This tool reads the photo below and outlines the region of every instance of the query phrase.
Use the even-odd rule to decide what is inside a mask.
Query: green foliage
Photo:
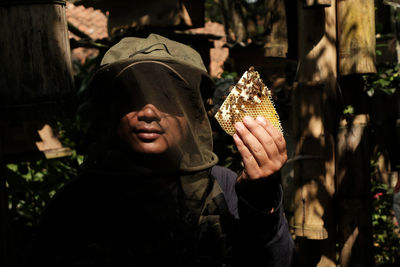
[[[5,170],[6,183],[8,194],[8,204],[10,216],[16,226],[26,228],[30,228],[38,223],[41,214],[44,208],[50,199],[64,184],[70,177],[76,175],[78,157],[75,153],[74,156],[60,159],[48,160],[44,159],[27,161],[21,162],[17,164],[7,164]]]
[[[231,72],[225,71],[221,74],[221,78],[226,79],[230,79],[234,80],[239,77],[238,76],[237,72]]]
[[[393,190],[386,184],[373,180],[372,183],[373,206],[372,215],[373,239],[375,263],[378,266],[397,266],[400,262],[400,249],[399,245],[400,241],[399,227],[394,217],[393,208]],[[389,66],[379,66],[376,74],[364,76],[365,86],[365,90],[368,96],[378,101],[383,96],[391,96],[398,93],[400,82],[400,65]],[[373,110],[370,116],[375,119],[372,124],[373,132],[378,132],[383,127],[378,119],[373,116],[375,111]],[[377,152],[371,162],[372,169],[376,171],[378,167],[378,159],[381,152]]]
[[[354,107],[351,105],[349,105],[345,107],[343,111],[343,115],[353,115],[354,113]]]
[[[72,149],[72,156],[54,159],[36,158],[29,160],[7,164],[4,169],[4,176],[6,179],[6,185],[8,200],[8,215],[16,246],[22,248],[26,245],[25,242],[30,239],[39,221],[40,217],[51,198],[68,180],[77,175],[78,169],[83,160],[82,150],[85,140],[84,136],[88,125],[88,118],[86,117],[87,97],[87,86],[92,73],[97,65],[99,58],[94,58],[85,61],[83,64],[74,62],[74,67],[76,71],[75,79],[76,91],[76,102],[74,105],[78,108],[73,115],[58,122],[56,126],[57,133],[63,145]]]
[[[375,262],[377,266],[398,266],[400,262],[400,236],[399,232],[400,230],[398,224],[395,224],[395,221],[393,213],[393,190],[386,184],[372,181],[373,205],[373,211],[372,218]]]
[[[364,75],[365,85],[365,90],[370,97],[374,96],[377,92],[381,92],[388,95],[392,95],[398,91],[400,83],[400,64],[393,66],[385,66],[378,68],[377,73],[373,75]]]
[[[4,166],[3,174],[5,178],[8,204],[8,216],[7,221],[9,225],[8,231],[12,239],[12,244],[17,256],[15,260],[19,263],[15,266],[25,266],[24,261],[25,251],[29,248],[37,230],[37,226],[44,211],[50,200],[58,190],[62,188],[64,184],[77,174],[78,165],[82,162],[82,156],[77,154],[74,149],[72,155],[73,156],[55,159],[33,159],[16,163],[11,163]]]
[[[60,139],[64,145],[72,149],[72,155],[68,157],[52,159],[39,158],[41,159],[34,158],[30,160],[7,164],[5,167],[6,186],[8,195],[8,205],[10,218],[12,218],[12,223],[16,233],[30,231],[39,221],[40,216],[51,198],[70,178],[76,176],[78,167],[83,162],[83,155],[79,155],[76,149],[77,141],[71,134],[78,132],[79,124],[66,120],[65,123],[58,122],[58,134]]]

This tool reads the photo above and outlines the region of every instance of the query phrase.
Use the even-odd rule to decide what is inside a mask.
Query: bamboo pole
[[[375,46],[376,42],[375,35],[375,21],[374,0],[343,0],[337,2],[337,16],[338,36],[339,58],[339,75],[361,74],[372,73],[376,73],[375,60]]]
[[[340,266],[343,267],[355,266],[364,267],[374,266],[374,262],[372,242],[372,219],[371,215],[372,209],[370,195],[370,155],[368,127],[369,127],[368,104],[366,95],[363,91],[363,81],[361,75],[353,75],[340,78],[340,85],[342,93],[342,99],[345,106],[352,105],[355,113],[340,121],[337,137],[337,157],[336,170],[337,176],[336,193],[337,203],[338,237],[340,253]]]
[[[65,98],[71,97],[73,86],[73,75],[65,9],[65,5],[43,0],[29,6],[29,1],[21,2],[10,2],[10,6],[4,6],[4,2],[0,2],[0,25],[4,25],[0,29],[0,72],[0,106],[7,108],[11,106],[61,101],[65,101]]]
[[[305,9],[299,0],[298,5],[299,58],[298,85],[295,89],[293,95],[293,114],[295,123],[293,127],[296,141],[296,148],[294,169],[297,186],[295,205],[295,214],[291,224],[297,236],[302,266],[335,266],[335,236],[332,212],[333,212],[333,196],[335,192],[334,179],[335,174],[334,133],[336,90],[336,13],[335,6]]]
[[[0,128],[3,129],[0,134],[3,141],[2,156],[8,160],[12,158],[19,160],[24,156],[30,155],[40,151],[34,146],[38,136],[37,130],[41,129],[46,124],[52,124],[60,118],[56,115],[66,116],[73,108],[72,101],[73,97],[73,76],[71,56],[65,10],[65,0],[12,0],[0,0],[0,26],[0,37],[0,93]],[[56,146],[52,145],[52,156],[66,156],[69,152],[62,154],[61,150],[54,154]],[[40,146],[44,149],[49,146]],[[62,149],[62,144],[57,148]]]
[[[372,233],[370,187],[370,150],[368,146],[369,140],[368,130],[369,122],[366,96],[364,90],[364,84],[361,74],[376,72],[375,61],[375,13],[373,0],[347,0],[338,2],[337,9],[339,60],[338,71],[341,76],[340,81],[340,86],[342,94],[342,101],[344,106],[352,105],[355,113],[340,122],[337,137],[336,189],[337,201],[338,235],[340,254],[340,263],[341,267],[356,266],[374,266],[374,261],[372,245]]]

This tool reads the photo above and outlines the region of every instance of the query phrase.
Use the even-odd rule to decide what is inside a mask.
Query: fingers
[[[233,138],[238,150],[241,155],[245,170],[249,170],[250,173],[249,176],[252,177],[256,174],[252,173],[259,168],[259,164],[258,163],[252,154],[246,146],[240,137],[236,134],[234,134]],[[243,174],[249,174],[247,172]],[[242,177],[246,179],[248,177]]]
[[[270,132],[274,132],[274,126],[267,124],[267,121],[261,117],[258,117],[256,121],[252,118],[247,116],[242,120],[245,126],[247,131],[239,131],[238,129],[239,136],[243,139],[245,144],[249,146],[251,153],[252,151],[251,147],[254,142],[246,142],[246,138],[252,137],[256,139],[262,146],[268,158],[264,160],[274,160],[279,156],[280,152],[278,147],[273,137]],[[256,157],[258,155],[253,155]],[[269,128],[272,127],[272,129]]]
[[[257,118],[257,120],[247,116],[243,119],[243,123],[239,122],[235,124],[236,132],[234,136],[234,140],[239,152],[242,157],[245,170],[244,174],[252,179],[256,179],[266,177],[279,170],[287,160],[286,147],[286,143],[283,136],[280,131],[275,128],[269,121],[262,117]]]
[[[253,162],[253,158],[259,165],[263,165],[268,160],[268,156],[263,145],[254,134],[253,132],[258,132],[258,134],[262,134],[262,131],[266,131],[259,125],[258,126],[252,118],[251,121],[252,127],[250,131],[244,124],[240,122],[235,125],[236,130],[239,137],[243,144],[242,150],[245,154],[246,160]]]
[[[280,153],[285,152],[286,154],[286,142],[283,135],[271,122],[267,120],[263,117],[262,116],[258,116],[256,120],[260,123],[260,124],[269,134],[272,137],[273,141],[277,148]]]

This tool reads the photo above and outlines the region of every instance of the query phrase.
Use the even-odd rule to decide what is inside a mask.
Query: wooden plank
[[[375,58],[375,48],[376,44],[375,33],[375,19],[374,0],[343,0],[337,2],[338,48],[339,46],[339,75],[361,74],[376,73]]]

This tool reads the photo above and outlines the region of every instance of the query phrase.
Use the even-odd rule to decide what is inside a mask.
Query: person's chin
[[[165,153],[167,149],[167,148],[165,145],[155,141],[156,142],[141,142],[137,145],[139,145],[138,149],[135,149],[139,152],[145,154],[152,154],[156,155]]]

